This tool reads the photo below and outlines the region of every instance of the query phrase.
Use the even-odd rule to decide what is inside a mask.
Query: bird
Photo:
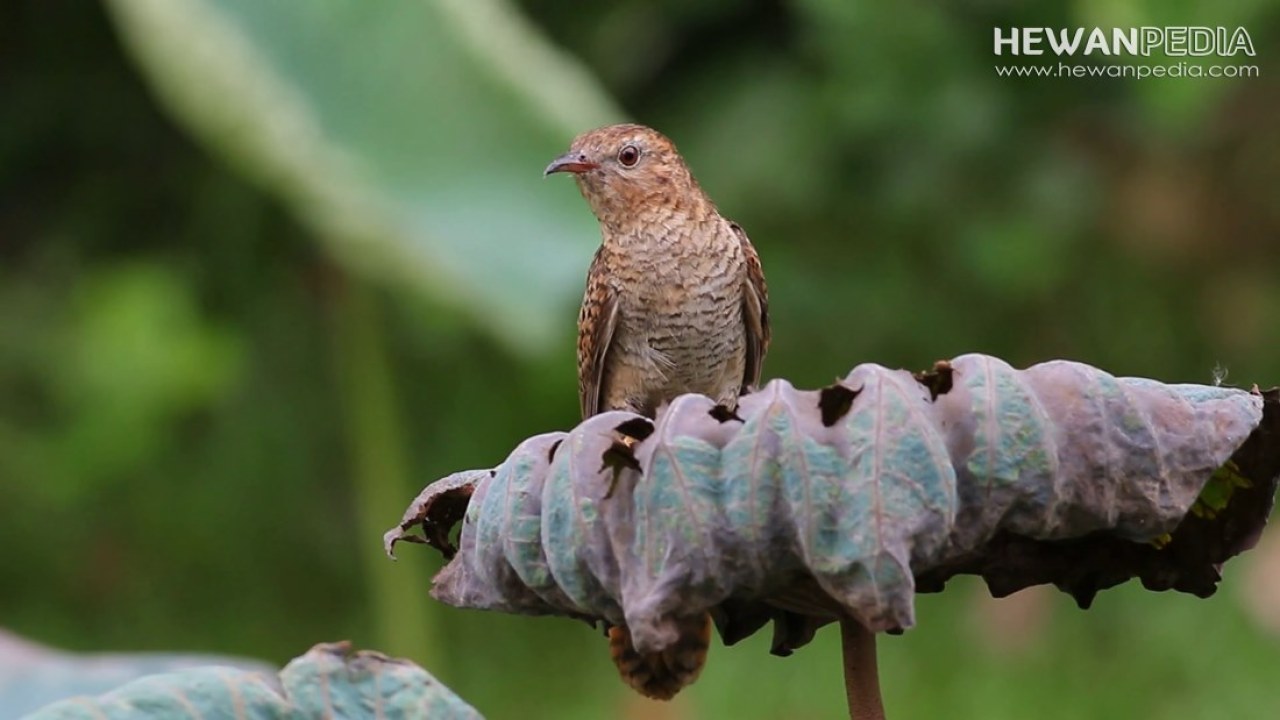
[[[740,397],[756,388],[770,340],[767,287],[759,256],[740,225],[723,217],[693,176],[674,143],[662,133],[643,125],[626,123],[586,131],[573,140],[568,151],[547,165],[544,174],[570,173],[599,223],[602,241],[591,262],[578,320],[577,367],[580,408],[584,419],[605,411],[626,410],[654,419],[659,408],[681,394],[697,392],[734,411]],[[711,616],[677,617],[678,639],[663,652],[644,655],[635,650],[626,626],[609,626],[610,654],[624,682],[645,696],[665,701],[698,678],[710,646]]]

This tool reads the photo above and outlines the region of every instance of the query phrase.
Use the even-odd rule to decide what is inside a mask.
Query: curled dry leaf
[[[775,621],[773,652],[784,655],[811,639],[815,628],[847,614],[874,631],[897,632],[914,624],[914,593],[939,590],[956,573],[981,574],[995,596],[1051,582],[1087,606],[1098,591],[1137,576],[1150,589],[1172,589],[1204,596],[1215,591],[1220,563],[1249,547],[1266,521],[1280,470],[1280,394],[1195,385],[1168,385],[1145,379],[1118,378],[1086,365],[1058,360],[1018,371],[992,356],[965,355],[919,376],[865,363],[825,391],[802,391],[779,379],[743,399],[732,422],[704,396],[683,395],[658,414],[651,434],[639,439],[624,430],[645,422],[626,412],[597,414],[571,431],[540,435],[523,442],[496,470],[459,474],[427,487],[386,543],[414,537],[419,525],[431,532],[470,486],[459,552],[434,579],[433,596],[451,605],[529,614],[555,614],[627,625],[640,652],[660,651],[673,639],[672,615],[711,611],[728,645]],[[1226,474],[1232,490],[1213,512],[1188,514],[1207,482]],[[607,462],[625,435],[628,463]]]

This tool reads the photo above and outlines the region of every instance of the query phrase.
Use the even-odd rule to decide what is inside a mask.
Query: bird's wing
[[[771,335],[768,312],[768,295],[766,282],[758,255],[741,226],[735,223],[730,223],[743,251],[747,267],[743,293],[743,316],[746,327],[746,358],[742,393],[750,392],[758,385],[764,360],[770,341]]]
[[[601,412],[602,394],[605,384],[605,359],[614,334],[618,311],[617,295],[607,281],[604,265],[604,246],[596,252],[588,273],[587,285],[579,316],[577,351],[580,408],[584,419]]]

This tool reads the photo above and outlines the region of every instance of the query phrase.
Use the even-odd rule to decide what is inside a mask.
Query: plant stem
[[[425,667],[444,666],[441,645],[435,640],[428,606],[422,600],[429,582],[423,563],[391,563],[379,549],[382,532],[396,521],[413,493],[409,483],[403,431],[395,406],[394,380],[376,292],[362,280],[334,267],[330,293],[333,342],[339,386],[345,416],[356,525],[357,556],[364,560],[365,579],[377,650],[393,655],[410,657]]]
[[[843,664],[848,706],[851,720],[885,720],[885,715],[879,685],[875,634],[870,632],[856,619],[846,618],[840,621]]]

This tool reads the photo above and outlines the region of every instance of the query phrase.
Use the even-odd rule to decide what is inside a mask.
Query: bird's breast
[[[745,330],[741,306],[745,267],[740,247],[736,244],[702,245],[702,252],[674,250],[633,254],[623,259],[614,275],[619,301],[619,324],[616,333],[620,361],[651,377],[652,389],[666,395],[693,391],[719,397],[741,383],[745,349]]]

